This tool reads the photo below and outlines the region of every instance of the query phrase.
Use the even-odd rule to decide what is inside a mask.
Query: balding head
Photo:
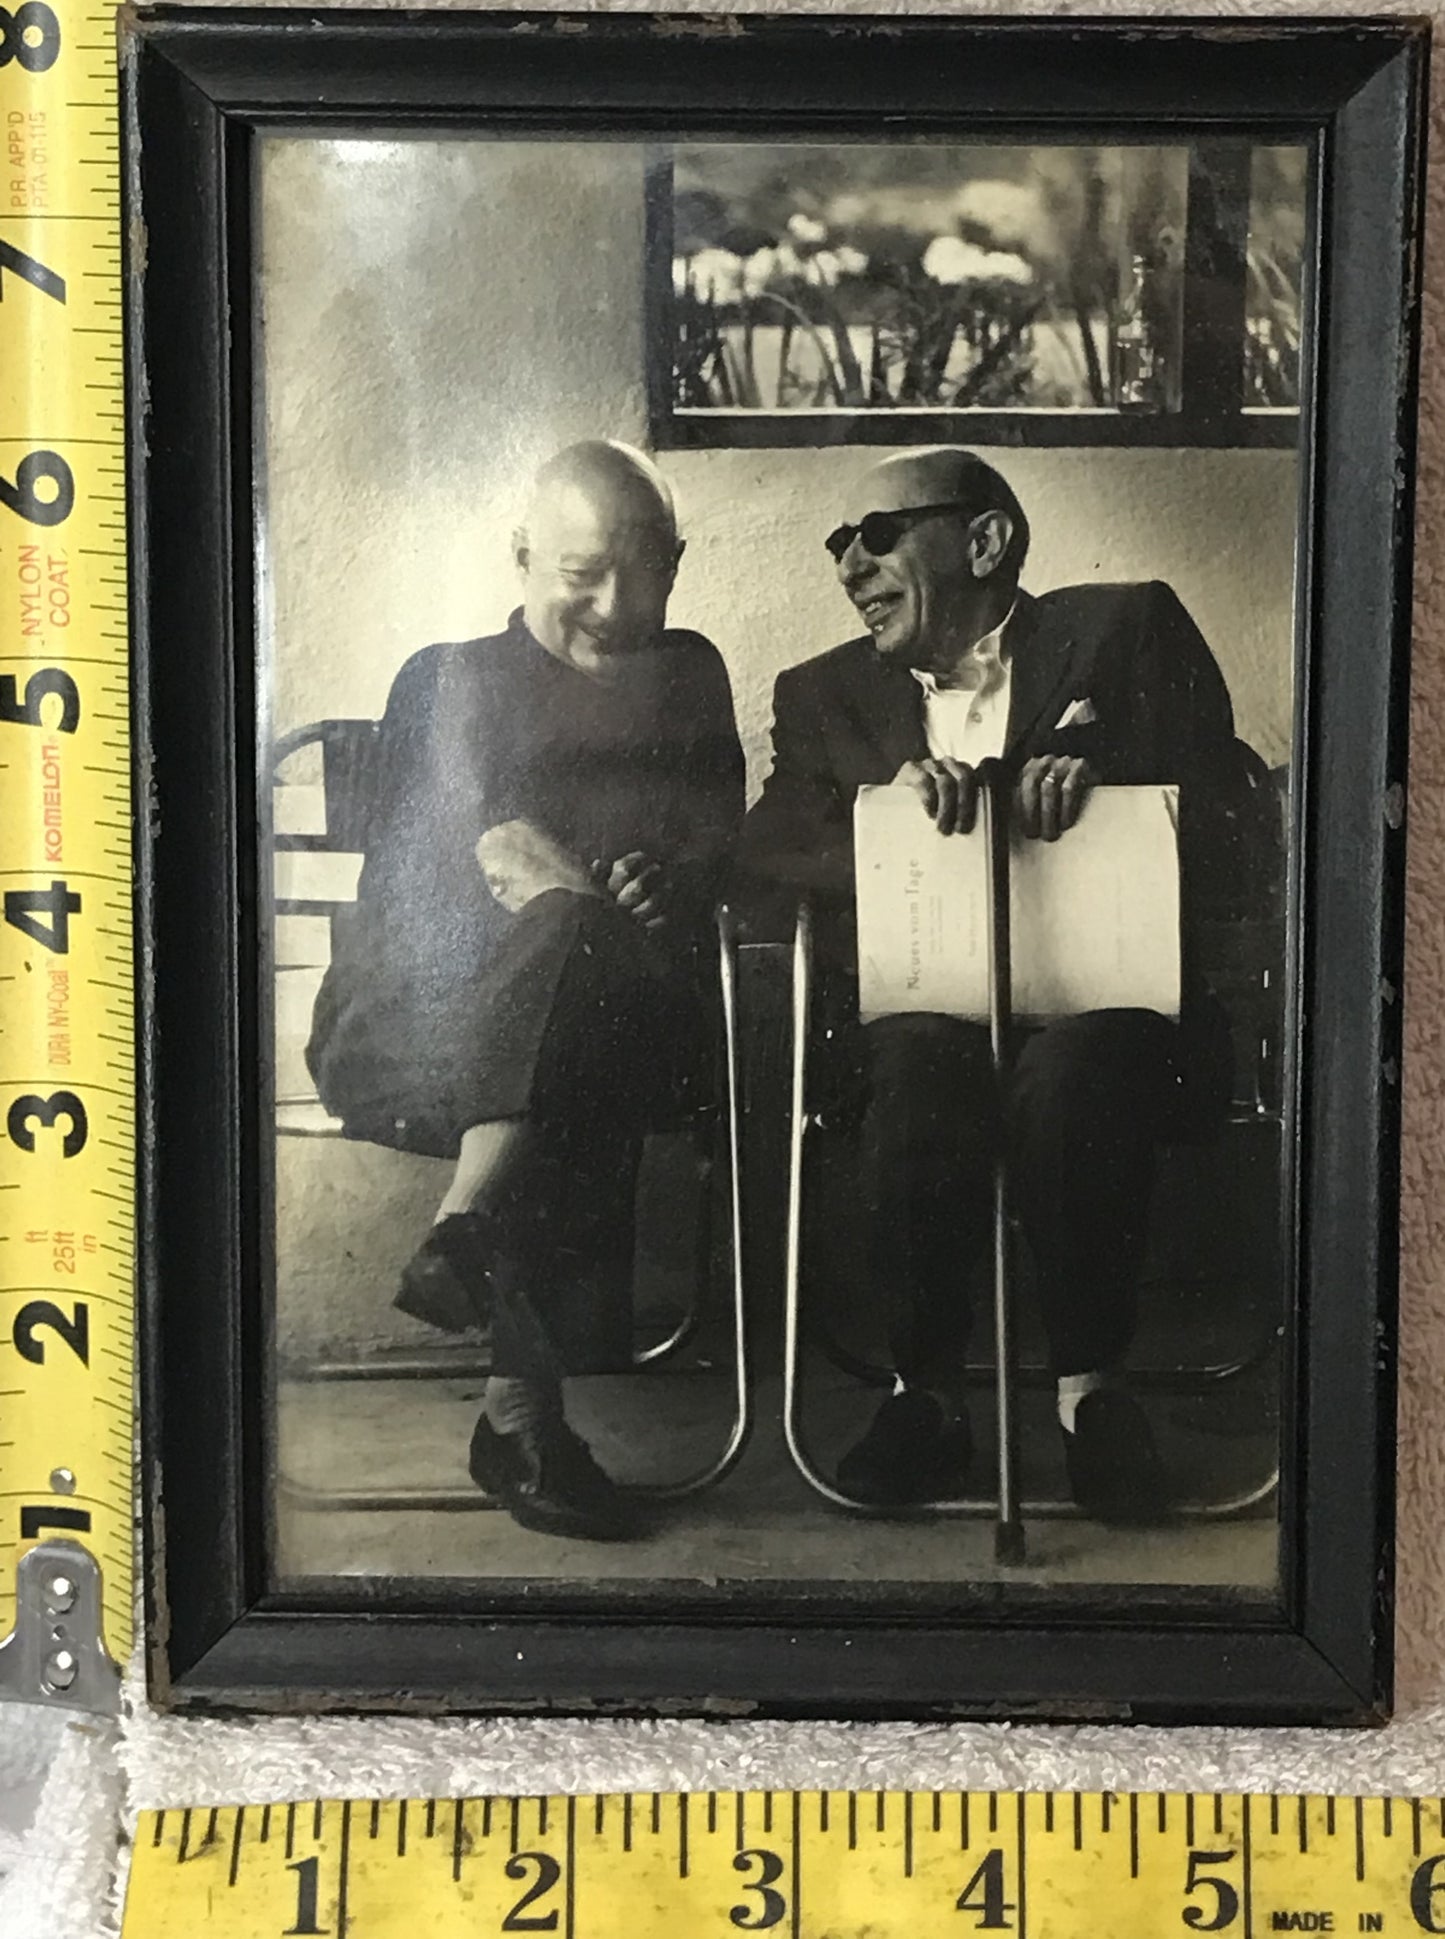
[[[974,453],[961,447],[937,447],[899,454],[870,467],[860,478],[849,500],[847,519],[856,522],[869,510],[903,510],[922,505],[956,505],[965,524],[987,513],[997,513],[1009,523],[1008,541],[997,567],[1016,581],[1026,558],[1030,536],[1027,519],[1012,488],[997,470]]]
[[[880,653],[946,678],[981,638],[1001,624],[1013,605],[1029,540],[1028,522],[1012,489],[996,470],[967,449],[945,447],[903,453],[868,468],[848,497],[844,522],[829,539],[843,586],[868,627]]]
[[[555,656],[589,673],[601,674],[622,655],[652,646],[664,626],[667,603],[681,553],[671,490],[648,456],[616,441],[587,441],[564,448],[542,467],[534,482],[524,522],[514,534],[514,555],[523,584],[525,619],[535,638]]]

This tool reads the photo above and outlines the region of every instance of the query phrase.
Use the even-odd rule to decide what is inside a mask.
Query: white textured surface
[[[354,1795],[562,1788],[836,1784],[1278,1788],[1437,1792],[1445,1788],[1445,1457],[1439,1405],[1445,1383],[1445,1073],[1441,1061],[1445,981],[1445,651],[1445,591],[1434,538],[1445,512],[1445,369],[1440,359],[1445,252],[1428,248],[1420,463],[1417,634],[1414,716],[1404,1171],[1398,1721],[1376,1734],[971,1726],[912,1728],[876,1726],[360,1722],[326,1719],[234,1725],[171,1722],[148,1715],[136,1692],[119,1748],[132,1806],[188,1800],[273,1799],[319,1792]],[[41,1822],[0,1891],[0,1930],[7,1939],[99,1939],[112,1930],[106,1884],[115,1808],[105,1744],[63,1731]],[[1445,219],[1445,64],[1436,62],[1431,238]],[[0,1716],[0,1789],[25,1766],[35,1726],[19,1712]],[[1347,13],[1358,9],[1317,4],[1307,9],[1265,6],[1258,13]],[[1252,8],[1215,3],[1207,12],[1248,14]],[[1023,5],[1017,12],[1052,13],[1070,9]],[[869,12],[903,11],[873,0]]]
[[[0,1709],[0,1798],[20,1807],[0,1831],[0,1933],[12,1939],[97,1939],[112,1932],[111,1897],[115,1880],[123,1789],[114,1726],[27,1706]]]

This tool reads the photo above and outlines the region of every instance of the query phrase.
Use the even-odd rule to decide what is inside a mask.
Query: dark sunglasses
[[[956,501],[867,513],[858,524],[842,524],[829,534],[824,541],[826,549],[835,561],[840,563],[856,538],[860,539],[865,550],[875,558],[891,552],[908,529],[923,518],[947,512],[963,514],[967,509]]]

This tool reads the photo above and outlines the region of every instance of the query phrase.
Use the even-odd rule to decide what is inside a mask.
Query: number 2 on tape
[[[46,528],[62,526],[75,508],[76,490],[72,469],[60,452],[38,448],[21,457],[12,479],[0,473],[0,505],[30,525]],[[0,675],[0,724],[73,736],[81,721],[81,697],[74,678],[62,668],[46,666],[30,672],[22,690],[15,674]],[[57,1134],[61,1162],[77,1157],[89,1139],[89,1123],[84,1102],[73,1089],[57,1089],[46,1094],[28,1091],[12,1100],[5,1117],[5,1134],[16,1149],[33,1157],[53,1147],[39,1142],[36,1129]],[[61,876],[46,883],[8,890],[3,895],[3,922],[57,957],[70,953],[70,920],[83,914],[83,897]],[[21,1307],[12,1324],[12,1342],[22,1359],[44,1365],[47,1347],[41,1333],[47,1329],[85,1366],[89,1365],[89,1306],[84,1300],[73,1301],[70,1313],[50,1300],[36,1299]],[[13,12],[0,7],[0,69],[12,61],[33,75],[47,71],[60,55],[61,31],[57,15],[41,0],[27,0]],[[68,301],[65,279],[47,265],[0,237],[0,301],[6,300],[6,275],[62,306]],[[21,1506],[20,1538],[34,1541],[47,1531],[89,1533],[92,1519],[87,1510],[50,1503]]]

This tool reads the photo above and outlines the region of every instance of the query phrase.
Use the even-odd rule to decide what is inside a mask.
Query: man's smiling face
[[[530,510],[527,532],[518,536],[516,556],[523,583],[525,620],[534,637],[557,657],[587,673],[604,673],[612,662],[655,646],[665,624],[667,604],[681,550],[669,510],[640,487],[563,481],[539,496]]]
[[[891,548],[874,556],[857,534],[838,562],[839,580],[867,627],[879,652],[913,666],[926,668],[954,652],[976,617],[982,580],[977,570],[977,545],[968,507],[958,506],[907,520]],[[892,461],[869,471],[846,510],[846,523],[856,526],[870,512],[906,512],[947,501],[952,495],[927,459]]]

